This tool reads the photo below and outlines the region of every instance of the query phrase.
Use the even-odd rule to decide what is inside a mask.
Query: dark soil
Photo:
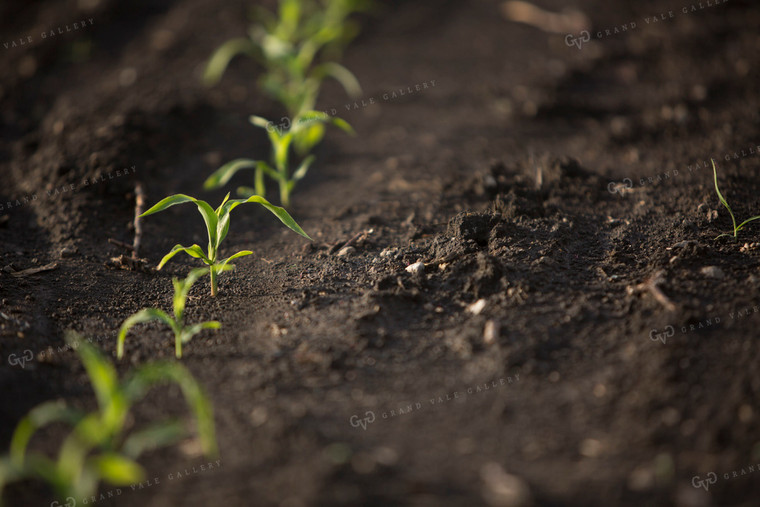
[[[319,149],[317,164],[295,192],[292,214],[315,240],[310,245],[254,205],[236,209],[225,251],[255,250],[221,278],[219,297],[211,299],[203,282],[194,286],[187,310],[192,321],[219,319],[223,329],[199,335],[185,347],[182,361],[205,387],[214,404],[221,456],[218,462],[195,456],[190,445],[153,452],[142,461],[152,481],[119,490],[103,483],[97,505],[284,505],[574,505],[756,505],[760,493],[759,360],[760,225],[749,225],[735,241],[715,236],[731,229],[731,219],[715,196],[709,158],[717,159],[722,191],[741,220],[760,211],[759,9],[755,2],[575,2],[602,34],[577,48],[558,35],[505,20],[498,0],[386,2],[383,12],[363,18],[363,31],[343,59],[364,86],[364,104],[349,102],[336,85],[327,85],[319,106],[336,109],[358,132],[356,139],[334,130]],[[250,113],[276,118],[283,113],[253,87],[258,70],[252,61],[236,60],[217,89],[203,89],[198,78],[203,62],[222,41],[245,32],[248,1],[214,2],[203,0],[101,2],[85,12],[74,1],[51,1],[0,6],[3,42],[32,36],[33,44],[0,49],[0,204],[0,443],[5,450],[17,421],[37,403],[61,397],[80,407],[94,407],[94,397],[76,353],[64,348],[63,331],[75,328],[115,358],[115,334],[124,318],[147,305],[170,309],[172,276],[183,276],[193,263],[179,256],[158,273],[108,268],[109,258],[126,253],[107,238],[132,243],[135,182],[144,183],[150,204],[171,193],[185,192],[218,203],[224,193],[204,193],[201,182],[226,159],[267,154],[266,136],[246,122]],[[146,218],[142,254],[154,265],[175,243],[205,243],[202,221],[191,205]],[[152,324],[130,334],[120,372],[154,358],[173,359],[174,349],[168,330]],[[158,389],[137,407],[136,421],[187,412],[178,389]],[[48,505],[52,498],[44,484],[29,482],[8,488],[7,505]],[[39,33],[92,17],[87,27],[41,40]],[[53,454],[60,443],[60,428],[40,435],[39,447]],[[57,268],[17,278],[10,272],[52,264]],[[424,271],[412,275],[405,267],[423,261]],[[540,5],[558,11],[567,4],[548,0]],[[638,27],[615,35],[614,28],[633,22]],[[343,256],[343,244],[364,231]],[[251,185],[250,173],[232,182]]]

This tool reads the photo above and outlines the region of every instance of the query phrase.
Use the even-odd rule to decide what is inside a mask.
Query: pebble
[[[61,259],[62,258],[66,258],[75,256],[78,252],[77,248],[73,247],[64,247],[60,252]]]
[[[497,507],[526,507],[532,504],[531,494],[528,486],[524,480],[514,475],[505,472],[501,465],[495,462],[491,462],[486,464],[481,468],[480,475],[484,483],[483,497],[490,506]]]
[[[340,257],[349,257],[356,253],[356,249],[352,246],[346,246],[344,247],[338,251],[337,256]]]
[[[419,274],[424,273],[425,267],[424,263],[422,262],[417,262],[415,263],[410,265],[405,268],[406,271],[413,274]]]
[[[467,306],[466,310],[474,315],[478,315],[484,310],[487,305],[487,301],[484,299],[480,299],[475,302]]]
[[[726,277],[723,272],[719,267],[715,266],[707,266],[700,269],[700,273],[707,277],[717,279],[722,279]]]
[[[492,319],[491,319],[486,322],[484,329],[484,333],[483,338],[485,345],[490,345],[496,342],[499,336],[500,332],[500,327],[499,323]]]
[[[582,441],[579,447],[579,453],[583,456],[589,458],[596,458],[600,457],[603,451],[603,446],[601,442],[597,439],[587,438]]]

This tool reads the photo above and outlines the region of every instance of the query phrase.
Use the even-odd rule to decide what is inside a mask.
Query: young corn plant
[[[133,370],[121,383],[114,367],[97,349],[75,333],[69,333],[65,339],[76,350],[87,372],[98,402],[98,409],[86,414],[59,401],[46,402],[31,410],[18,424],[11,438],[9,454],[0,458],[0,505],[2,505],[2,492],[6,484],[31,479],[38,479],[50,485],[56,497],[67,505],[76,505],[96,493],[101,480],[119,487],[143,481],[146,473],[136,460],[146,451],[172,445],[189,435],[179,420],[165,420],[135,431],[130,431],[133,422],[130,413],[132,406],[144,397],[150,389],[159,384],[172,383],[178,385],[194,415],[202,452],[208,457],[217,456],[217,450],[212,407],[206,395],[188,370],[177,362],[152,362]],[[72,431],[63,441],[56,459],[44,454],[26,450],[35,432],[53,423],[64,423],[72,426]]]
[[[220,247],[229,232],[231,212],[239,205],[249,203],[258,203],[274,214],[285,226],[307,239],[312,240],[284,209],[273,205],[264,198],[256,195],[243,199],[237,199],[229,200],[229,192],[219,207],[215,210],[205,201],[182,194],[176,194],[165,198],[143,213],[141,218],[165,210],[174,205],[191,202],[196,205],[205,222],[208,236],[208,247],[206,252],[197,244],[187,247],[177,244],[163,257],[158,266],[159,271],[172,257],[179,253],[183,252],[192,257],[197,258],[207,265],[207,269],[210,276],[211,296],[217,296],[217,277],[220,272],[226,271],[229,262],[237,258],[253,254],[250,250],[240,251],[224,259],[220,259]]]
[[[743,229],[746,225],[755,220],[760,219],[760,215],[748,219],[741,223],[737,226],[736,220],[731,208],[719,190],[716,166],[714,160],[711,159],[714,175],[714,183],[716,192],[720,201],[728,211],[732,219],[733,229],[733,234],[727,233],[720,234],[715,239],[725,236],[733,236],[736,241],[738,241],[738,232]]]
[[[222,325],[217,321],[212,321],[191,325],[186,325],[184,319],[184,311],[189,291],[193,284],[202,276],[210,271],[205,268],[197,268],[192,270],[186,278],[182,280],[173,277],[172,282],[174,287],[173,308],[173,317],[159,309],[153,308],[147,308],[139,311],[125,320],[120,329],[117,344],[117,356],[120,360],[124,354],[124,343],[129,330],[136,325],[153,321],[159,321],[170,327],[175,334],[175,354],[177,358],[182,358],[182,345],[188,342],[197,334],[206,329],[219,329]],[[221,268],[225,270],[232,268],[228,265]]]
[[[315,158],[312,154],[302,159],[297,168],[291,173],[289,160],[292,146],[296,143],[301,143],[299,151],[309,151],[320,142],[324,133],[324,124],[331,124],[350,134],[354,134],[352,127],[342,119],[316,111],[310,111],[300,116],[285,131],[272,127],[272,123],[259,116],[251,116],[249,120],[253,125],[266,130],[271,144],[271,161],[244,159],[236,159],[222,166],[205,181],[204,188],[208,190],[222,187],[241,169],[254,169],[254,188],[243,186],[237,189],[238,194],[244,197],[256,195],[265,196],[265,175],[273,179],[279,184],[280,202],[285,207],[290,207],[290,196],[297,182],[304,178]]]
[[[314,109],[322,81],[329,77],[337,80],[351,97],[361,95],[361,88],[355,76],[343,66],[333,61],[318,62],[320,52],[335,53],[349,42],[358,32],[358,26],[347,19],[352,13],[368,10],[371,4],[366,0],[280,0],[277,15],[263,9],[258,10],[259,23],[250,26],[248,37],[231,39],[218,48],[211,57],[204,72],[204,82],[209,86],[219,82],[230,62],[237,55],[246,55],[255,59],[265,68],[259,85],[268,95],[283,104],[292,119],[306,111]]]

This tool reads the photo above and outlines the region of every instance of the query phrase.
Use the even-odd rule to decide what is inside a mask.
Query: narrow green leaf
[[[237,194],[241,196],[242,197],[247,198],[251,196],[252,195],[256,195],[258,194],[257,190],[251,187],[243,186],[241,186],[236,189]]]
[[[238,54],[247,54],[255,57],[257,49],[251,40],[247,38],[236,38],[227,41],[213,53],[204,71],[203,80],[208,87],[217,84],[220,80],[231,60]]]
[[[221,269],[225,269],[229,262],[237,258],[249,255],[251,255],[254,253],[252,251],[244,250],[245,251],[240,251],[229,257],[220,262],[219,265]]]
[[[753,221],[756,220],[760,219],[760,216],[756,216],[746,220],[739,225],[736,230],[741,230],[744,226]]]
[[[103,357],[96,347],[83,340],[79,340],[76,350],[88,374],[91,383],[94,390],[102,413],[106,414],[113,405],[120,403],[120,394],[118,390],[119,379],[116,371],[113,365]],[[69,338],[73,347],[75,338]]]
[[[349,96],[354,97],[360,96],[362,92],[360,84],[354,75],[345,67],[334,62],[326,62],[315,67],[312,73],[318,77],[318,78],[331,77],[338,81],[343,87]]]
[[[298,131],[294,137],[294,144],[297,152],[300,156],[304,156],[312,151],[314,147],[318,145],[323,140],[325,133],[325,126],[321,123],[313,123],[305,129]]]
[[[162,211],[172,206],[188,202],[193,202],[196,200],[189,196],[182,194],[174,194],[176,195],[169,196],[163,199],[156,204],[152,207],[139,216],[143,217]]]
[[[725,206],[729,213],[732,219],[734,230],[734,236],[737,230],[735,217],[729,205],[721,193],[718,186],[717,172],[714,160],[711,159],[714,176],[714,181],[716,192],[718,196],[721,203]]]
[[[303,160],[301,164],[298,168],[293,175],[292,180],[297,181],[303,179],[306,175],[311,165],[314,161],[316,157],[313,155],[309,156]]]
[[[39,429],[49,424],[56,422],[64,422],[68,424],[73,425],[82,419],[83,415],[80,411],[67,407],[63,401],[58,400],[43,403],[32,409],[17,425],[12,436],[10,446],[10,456],[11,460],[15,466],[21,468],[24,464],[24,457],[28,443],[35,432]]]
[[[179,421],[173,420],[155,424],[132,434],[125,440],[121,450],[123,454],[131,458],[135,459],[145,452],[176,443],[184,434],[184,427]]]
[[[209,273],[209,268],[196,268],[191,270],[185,279],[181,280],[175,278],[172,280],[174,285],[175,290],[173,298],[173,309],[175,317],[175,324],[181,321],[184,310],[187,297],[192,285],[202,276]]]
[[[155,362],[143,366],[136,370],[132,375],[122,386],[127,399],[136,400],[143,397],[147,391],[156,384],[168,382],[176,383],[182,391],[195,416],[203,452],[208,456],[217,456],[217,450],[214,425],[213,409],[205,393],[187,369],[179,363],[173,362]]]
[[[285,225],[290,229],[309,240],[312,240],[295,221],[284,208],[272,205],[271,203],[261,196],[254,195],[246,199],[230,200],[227,204],[230,213],[235,207],[241,204],[248,203],[259,203],[272,213]]]
[[[120,486],[124,486],[141,482],[145,476],[143,468],[134,461],[117,453],[108,452],[99,454],[89,458],[87,465],[94,468],[98,476],[113,485]]]
[[[225,164],[216,171],[205,181],[203,186],[205,190],[210,190],[222,187],[239,171],[245,169],[252,169],[256,168],[258,162],[254,160],[240,158],[242,159],[236,159]]]
[[[183,335],[182,342],[185,343],[189,342],[194,336],[200,332],[205,329],[211,329],[215,330],[221,328],[221,323],[217,321],[209,321],[189,326],[184,330]]]
[[[175,324],[173,319],[163,311],[153,308],[147,308],[136,313],[125,320],[120,329],[118,337],[117,348],[117,356],[120,360],[123,356],[124,348],[124,341],[129,330],[134,326],[141,323],[145,323],[156,320],[164,323],[173,329]]]
[[[206,224],[207,230],[209,236],[210,246],[216,246],[216,234],[217,218],[213,209],[207,202],[182,194],[176,194],[165,198],[141,215],[143,217],[166,209],[172,206],[188,202],[192,202],[196,204],[200,213],[203,217]]]
[[[272,122],[262,117],[254,115],[250,115],[248,121],[254,125],[264,129],[268,131],[270,130],[270,125]]]
[[[337,127],[351,135],[355,135],[356,133],[350,124],[341,118],[336,117],[331,120],[332,124]]]
[[[163,257],[159,264],[157,269],[159,270],[173,257],[178,253],[183,252],[195,258],[201,258],[206,264],[211,264],[210,260],[199,245],[195,244],[190,247],[185,247],[179,244],[174,246],[170,252]]]

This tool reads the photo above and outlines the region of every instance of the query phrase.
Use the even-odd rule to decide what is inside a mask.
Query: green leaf
[[[152,207],[140,215],[140,217],[145,217],[152,214],[162,211],[172,206],[188,202],[195,202],[195,199],[189,196],[182,194],[174,194],[176,195],[169,196],[163,199],[156,204]]]
[[[307,173],[309,168],[315,159],[315,155],[311,155],[304,159],[301,164],[298,168],[293,175],[292,180],[298,181],[305,177]]]
[[[725,206],[729,213],[732,219],[734,230],[734,235],[736,235],[737,228],[736,225],[736,221],[733,213],[729,205],[721,193],[718,186],[717,172],[714,160],[711,159],[713,171],[714,171],[714,179],[715,189],[721,203]]]
[[[227,41],[213,53],[204,71],[203,80],[208,87],[217,84],[220,80],[231,60],[238,54],[247,54],[255,58],[257,49],[251,40],[247,38],[236,38]]]
[[[745,225],[755,220],[756,220],[760,219],[760,216],[756,216],[746,220],[739,225],[736,230],[738,231],[742,229]]]
[[[247,159],[236,159],[225,164],[216,171],[205,181],[203,186],[205,190],[210,190],[222,187],[239,171],[243,169],[252,169],[257,167],[258,161]]]
[[[269,128],[272,122],[262,117],[254,115],[250,115],[249,118],[249,122],[256,126],[264,129],[268,131],[272,129]]]
[[[170,252],[163,257],[159,264],[157,269],[159,270],[173,257],[180,252],[184,252],[194,258],[200,258],[207,264],[211,264],[211,260],[207,256],[199,245],[195,244],[190,247],[185,247],[179,244],[174,246]]]
[[[336,117],[331,120],[332,124],[337,127],[351,135],[355,135],[356,134],[354,130],[350,124],[344,120]]]
[[[360,84],[354,75],[345,67],[339,64],[332,62],[326,62],[315,67],[312,73],[320,79],[327,77],[331,77],[338,81],[343,87],[349,96],[354,97],[360,96],[362,92]]]
[[[237,194],[245,198],[249,197],[252,195],[257,195],[257,192],[255,188],[245,186],[241,186],[236,189]]]
[[[164,312],[158,309],[152,308],[147,308],[136,313],[125,320],[120,329],[118,337],[117,348],[117,356],[120,360],[123,357],[124,341],[129,330],[134,326],[141,323],[146,323],[152,321],[159,321],[164,323],[173,329],[176,326],[174,320]]]
[[[237,258],[249,255],[251,255],[254,253],[252,251],[244,250],[245,251],[240,251],[229,257],[220,262],[219,265],[221,269],[225,269],[229,262]]]
[[[175,290],[173,298],[173,308],[175,316],[175,323],[181,321],[184,310],[187,297],[192,285],[202,276],[209,273],[209,268],[196,268],[191,270],[185,279],[181,280],[174,278],[173,282]]]
[[[221,323],[217,321],[209,321],[189,326],[183,330],[183,335],[182,342],[185,343],[189,342],[192,338],[194,336],[200,332],[205,329],[211,329],[215,330],[221,328]]]
[[[196,204],[205,221],[209,238],[209,250],[216,248],[217,244],[216,238],[217,218],[213,209],[207,202],[182,194],[176,194],[165,198],[145,212],[140,216],[142,217],[162,211],[172,206],[188,202],[192,202]]]
[[[295,147],[298,154],[302,156],[311,152],[313,148],[321,142],[324,137],[325,131],[325,126],[320,123],[310,125],[305,129],[300,131],[295,135],[294,140]]]
[[[135,459],[145,452],[169,445],[173,444],[182,438],[184,431],[183,425],[178,421],[168,421],[151,425],[151,426],[132,434],[125,440],[121,450],[127,456]]]
[[[126,457],[116,453],[111,452],[97,455],[88,459],[88,466],[93,467],[96,471],[98,476],[111,484],[124,486],[141,482],[145,476],[143,468],[134,461]]]
[[[78,344],[75,348],[88,374],[91,383],[96,395],[102,413],[113,418],[115,414],[109,414],[109,411],[115,409],[114,405],[119,405],[118,409],[124,409],[120,405],[122,402],[118,388],[119,380],[115,369],[111,363],[104,358],[97,348],[83,340],[79,340]],[[74,346],[76,338],[69,338],[70,343]],[[108,422],[114,423],[116,421],[112,420]]]
[[[312,240],[295,221],[284,208],[272,205],[271,203],[261,196],[254,195],[246,199],[231,200],[225,205],[229,207],[229,212],[239,205],[246,203],[259,203],[272,213],[285,225],[290,229],[309,240]]]
[[[28,443],[35,432],[39,429],[49,424],[56,422],[63,422],[73,425],[82,419],[83,415],[80,411],[67,407],[63,401],[58,400],[43,403],[32,409],[18,424],[12,436],[10,446],[10,457],[13,464],[18,468],[22,468],[24,464],[24,457]]]
[[[203,452],[208,456],[217,456],[217,450],[214,425],[213,409],[207,397],[197,382],[182,364],[175,362],[155,362],[143,366],[137,369],[123,385],[123,391],[128,400],[136,400],[143,397],[147,391],[156,384],[168,382],[177,384],[182,391],[195,416]]]

